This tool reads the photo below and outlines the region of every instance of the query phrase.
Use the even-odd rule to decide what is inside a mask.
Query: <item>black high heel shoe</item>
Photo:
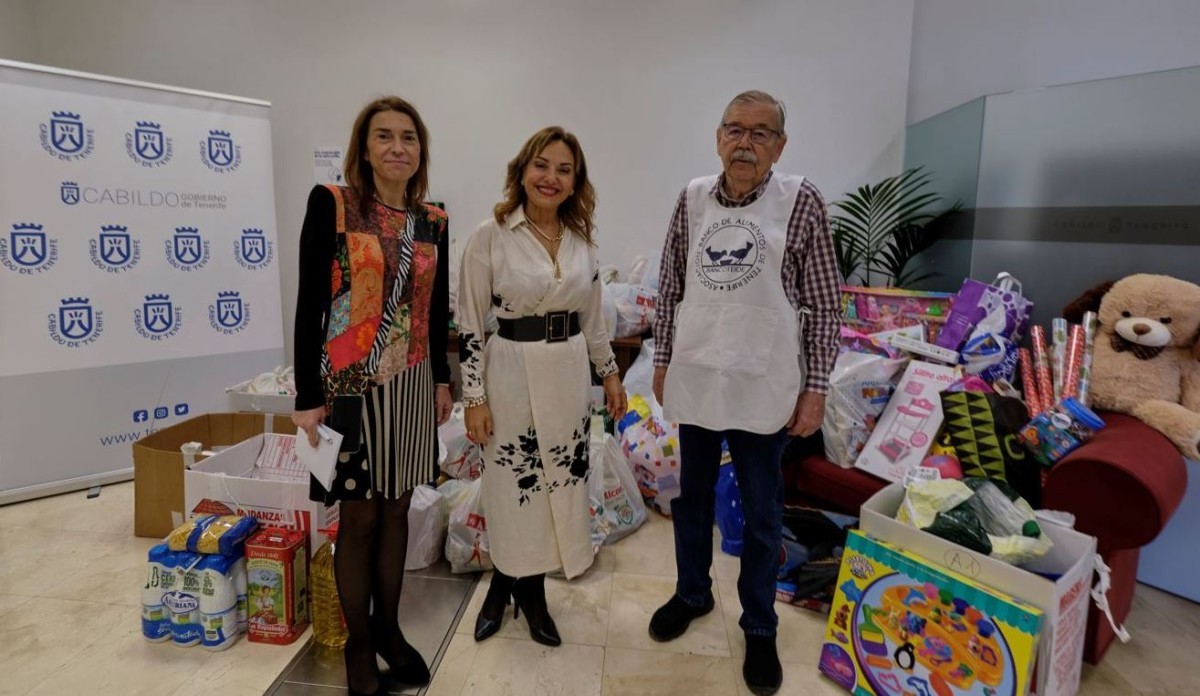
[[[556,626],[548,611],[544,585],[544,574],[518,579],[513,586],[513,598],[515,602],[514,619],[518,618],[522,609],[524,609],[532,640],[543,645],[554,647],[561,645],[561,639]]]
[[[399,648],[394,653],[387,649],[389,642],[387,635],[387,627],[382,621],[374,619],[373,630],[377,653],[388,666],[388,671],[382,674],[383,679],[408,686],[425,686],[431,681],[431,674],[421,654],[401,636]]]
[[[491,583],[475,623],[474,637],[477,642],[482,641],[496,634],[501,628],[506,607],[509,603],[514,581],[512,577],[505,575],[497,570],[493,572]]]

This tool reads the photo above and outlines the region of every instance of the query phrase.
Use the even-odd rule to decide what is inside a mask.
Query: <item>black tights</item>
[[[405,641],[398,622],[399,603],[403,584],[408,538],[408,513],[411,497],[411,490],[398,499],[389,500],[377,495],[371,499],[341,502],[335,562],[335,572],[341,604],[347,627],[348,639],[345,649],[348,685],[356,691],[373,692],[379,683],[376,653],[400,656]],[[373,620],[380,627],[373,633]],[[375,616],[370,612],[374,599]]]

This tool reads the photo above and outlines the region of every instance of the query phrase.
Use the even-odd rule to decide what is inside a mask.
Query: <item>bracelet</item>
[[[468,408],[486,405],[487,403],[487,396],[472,397],[464,396],[463,399],[463,403],[464,407]]]

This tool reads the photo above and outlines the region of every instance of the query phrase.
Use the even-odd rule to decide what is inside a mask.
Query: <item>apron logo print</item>
[[[698,246],[694,265],[698,272],[699,280],[710,290],[732,291],[746,285],[760,273],[765,260],[766,241],[758,225],[748,220],[725,218],[709,227],[704,233]]]

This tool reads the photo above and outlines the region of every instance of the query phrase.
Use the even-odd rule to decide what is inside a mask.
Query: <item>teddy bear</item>
[[[1186,458],[1200,459],[1200,286],[1164,275],[1136,274],[1092,289],[1063,312],[1068,321],[1079,323],[1085,310],[1098,311],[1099,320],[1090,379],[1089,405],[1094,408],[1133,415],[1168,437]]]

